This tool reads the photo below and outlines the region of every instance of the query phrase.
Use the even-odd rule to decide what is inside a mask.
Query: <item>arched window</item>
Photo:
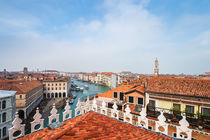
[[[61,92],[59,92],[59,96],[61,99]]]
[[[51,97],[54,98],[54,93],[51,93]]]
[[[55,96],[56,99],[58,97],[58,93],[56,91]]]
[[[6,103],[5,99],[2,103],[2,109],[5,109],[6,107]]]
[[[5,122],[6,120],[6,112],[4,112],[2,116],[2,122]]]
[[[64,91],[63,93],[63,97],[66,97],[66,93]]]
[[[6,135],[6,127],[4,127],[3,130],[3,137],[7,136]]]
[[[48,93],[48,98],[50,98],[50,93]]]

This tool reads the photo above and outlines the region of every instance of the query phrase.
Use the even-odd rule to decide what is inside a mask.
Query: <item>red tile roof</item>
[[[24,137],[20,138],[20,140],[62,140],[81,139],[79,140],[88,139],[97,139],[95,140],[104,139],[136,139],[147,140],[162,139],[166,140],[171,139],[171,138],[137,127],[105,116],[94,112],[90,112],[88,113],[74,118],[67,121],[63,122],[65,125],[61,127],[57,128],[53,130],[50,130],[47,128],[31,134]]]
[[[200,79],[193,79],[179,78],[175,78],[157,77],[151,77],[148,84],[148,89],[146,90],[152,92],[167,93],[174,94],[191,96],[204,97],[210,97],[210,80]]]
[[[138,85],[142,83],[145,83],[148,92],[153,92],[169,94],[185,95],[189,96],[204,97],[210,97],[210,79],[201,79],[183,78],[171,77],[161,76],[153,77],[155,76],[150,76],[150,78],[146,77],[142,77],[139,79],[128,79],[124,81],[121,85],[125,86],[126,85]],[[148,82],[148,86],[147,84]]]
[[[15,81],[11,80],[7,80],[9,81],[4,81],[1,83],[0,84],[4,84],[6,86],[0,86],[0,89],[11,90],[17,91],[17,93],[26,93],[38,87],[42,86],[42,83],[38,81],[32,81],[14,80]]]

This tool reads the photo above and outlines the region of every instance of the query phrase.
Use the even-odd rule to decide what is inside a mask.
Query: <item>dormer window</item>
[[[138,104],[143,105],[143,98],[138,97]]]
[[[114,98],[117,98],[117,92],[114,92]]]
[[[134,103],[134,97],[132,96],[128,96],[128,102],[130,103]]]
[[[120,100],[123,101],[124,99],[124,93],[122,92],[120,92]]]

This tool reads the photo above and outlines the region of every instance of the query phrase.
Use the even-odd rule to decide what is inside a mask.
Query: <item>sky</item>
[[[189,74],[201,74],[210,70],[210,0],[43,0],[0,0],[0,72],[5,68],[9,71],[19,71],[26,67],[30,70],[43,70],[47,69],[71,72],[77,72],[110,71],[114,72],[129,71],[137,73],[148,74],[153,73],[155,59],[159,59],[159,72],[162,74],[178,74],[182,73]]]

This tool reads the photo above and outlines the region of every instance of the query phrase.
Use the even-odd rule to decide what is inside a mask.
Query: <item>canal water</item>
[[[74,83],[75,84],[79,87],[83,87],[84,89],[84,91],[83,92],[79,91],[72,91],[73,96],[74,95],[77,95],[77,97],[78,98],[74,99],[74,103],[72,104],[70,104],[70,108],[72,111],[72,118],[75,117],[75,110],[78,100],[82,101],[86,99],[87,99],[88,95],[90,98],[97,95],[97,93],[103,93],[109,91],[110,89],[109,87],[95,84],[92,83],[79,81],[75,79],[72,79],[72,80]],[[59,110],[58,108],[59,120],[61,123],[63,120],[63,116],[64,108],[60,108]],[[44,128],[48,127],[48,119],[45,119],[44,122]],[[26,131],[25,133],[26,135],[31,133],[31,128],[29,127]],[[86,84],[89,88],[87,90],[85,87]],[[38,128],[34,128],[37,129],[41,126],[39,125],[38,124]]]
[[[79,91],[72,91],[73,96],[74,95],[77,95],[77,98],[75,99],[73,104],[70,104],[70,106],[72,111],[72,115],[74,118],[75,113],[74,111],[76,107],[76,105],[78,101],[79,98],[81,102],[82,101],[86,99],[87,99],[88,95],[90,98],[97,95],[97,93],[103,93],[109,91],[110,89],[109,87],[95,84],[89,82],[85,82],[79,81],[75,79],[72,79],[72,80],[74,83],[75,84],[79,87],[83,87],[84,89],[84,91],[83,92]],[[87,85],[90,88],[88,89],[87,89],[83,86]]]
[[[85,82],[79,81],[75,79],[72,79],[72,80],[74,83],[75,84],[79,87],[83,87],[84,89],[84,91],[83,92],[79,91],[72,91],[72,92],[73,95],[77,95],[77,97],[78,98],[74,99],[74,103],[72,104],[70,104],[70,108],[72,111],[72,118],[75,117],[75,110],[78,100],[82,101],[86,99],[87,99],[88,95],[89,97],[90,98],[97,95],[97,93],[103,93],[109,91],[110,89],[109,87],[95,84],[89,82]],[[63,117],[62,115],[64,111],[64,108],[60,108],[59,110],[58,108],[58,112],[60,115],[60,119],[59,119],[61,123],[63,121]],[[44,123],[44,126],[47,127],[48,123],[47,119]],[[87,85],[89,88],[87,89],[83,86]]]

